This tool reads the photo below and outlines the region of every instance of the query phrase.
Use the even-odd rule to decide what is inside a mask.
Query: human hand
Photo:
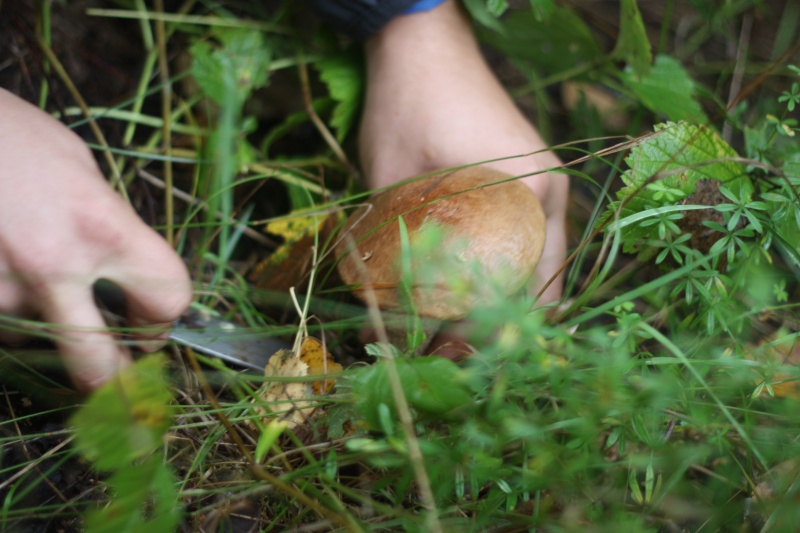
[[[540,171],[560,166],[559,160],[546,146],[535,129],[520,112],[485,63],[467,20],[456,4],[450,0],[430,11],[395,18],[379,33],[366,42],[367,70],[367,97],[361,126],[360,145],[363,170],[373,188],[388,186],[400,180],[435,170],[539,151],[533,155],[492,162],[487,165],[513,175],[541,172],[521,179],[535,192],[547,216],[547,234],[544,252],[535,276],[534,292],[538,292],[551,278],[555,278],[541,296],[539,304],[561,299],[563,281],[561,275],[555,276],[564,259],[566,247],[565,219],[568,190],[568,177]]]
[[[129,205],[113,192],[101,174],[91,153],[81,139],[53,118],[8,92],[0,89],[0,204],[0,314],[23,318],[39,317],[48,323],[71,378],[80,389],[91,390],[107,380],[130,361],[129,355],[105,328],[105,323],[94,301],[93,284],[102,278],[119,286],[126,296],[129,325],[137,327],[157,326],[175,320],[189,305],[192,293],[188,273],[181,260],[160,236],[140,219]],[[0,329],[0,342],[17,342],[22,339],[16,334]]]

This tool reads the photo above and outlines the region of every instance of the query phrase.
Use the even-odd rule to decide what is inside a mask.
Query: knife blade
[[[270,357],[280,349],[292,349],[292,344],[269,334],[269,330],[257,330],[237,325],[223,319],[207,308],[194,305],[175,322],[169,335],[170,339],[206,355],[218,358],[228,363],[263,372]],[[94,284],[95,301],[109,325],[124,323],[127,309],[125,294],[117,285],[103,278]]]
[[[168,338],[178,343],[189,347],[203,354],[218,358],[228,363],[263,372],[265,367],[271,356],[281,349],[291,350],[293,345],[285,340],[269,335],[269,331],[260,331],[237,325],[205,312],[192,308],[174,323]]]

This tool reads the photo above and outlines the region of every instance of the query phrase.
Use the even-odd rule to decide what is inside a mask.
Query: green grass
[[[65,428],[50,429],[38,419],[63,421],[79,401],[61,382],[31,367],[29,351],[0,347],[4,365],[0,524],[9,531],[36,522],[77,530],[86,516],[90,531],[178,528],[187,531],[227,530],[239,519],[266,531],[796,531],[800,416],[797,405],[798,268],[800,264],[800,147],[796,139],[797,19],[760,3],[668,2],[663,23],[645,12],[642,21],[632,1],[613,29],[585,11],[553,7],[543,0],[497,19],[502,3],[468,2],[481,34],[516,74],[515,95],[559,148],[574,186],[569,218],[574,228],[567,271],[567,300],[558,308],[532,310],[530,299],[489,296],[472,314],[471,340],[480,353],[460,364],[429,357],[414,358],[377,343],[361,354],[356,341],[359,328],[373,318],[334,281],[330,236],[320,230],[319,219],[364,199],[349,162],[361,86],[350,81],[358,59],[327,31],[291,33],[289,1],[269,19],[252,18],[247,7],[188,2],[186,11],[140,16],[133,1],[112,12],[93,10],[88,15],[139,18],[143,58],[135,95],[113,107],[96,101],[66,109],[67,116],[88,112],[99,128],[123,125],[119,145],[101,137],[93,147],[129,197],[143,190],[142,178],[164,190],[154,222],[190,264],[197,300],[253,327],[279,325],[323,338],[347,367],[332,394],[306,398],[315,410],[294,429],[277,423],[293,406],[260,396],[262,382],[174,348],[162,360],[146,359],[120,384],[94,397]],[[567,82],[591,83],[614,95],[625,127],[609,126],[589,101],[564,110],[550,87]],[[266,126],[254,111],[279,72],[293,71],[293,91],[317,98]],[[756,11],[776,36],[771,52],[731,59],[714,54],[715,46],[746,44],[737,29]],[[273,255],[274,268],[291,271],[313,242],[311,273],[292,280],[299,288],[257,285],[248,277],[254,258]],[[279,238],[298,242],[303,233],[265,234],[265,224],[290,220],[310,229],[306,246],[275,252]],[[40,88],[44,99],[69,85],[53,54],[45,54],[57,77]],[[723,182],[710,207],[695,192],[698,181],[712,177]],[[179,51],[194,57],[194,67],[162,69]],[[747,90],[726,114],[732,80]],[[300,130],[311,141],[305,150],[290,146]],[[709,244],[684,235],[702,230],[712,232]],[[547,58],[536,52],[543,41],[555,48]],[[659,35],[652,56],[646,36]],[[50,28],[44,26],[42,41],[51,44]]]

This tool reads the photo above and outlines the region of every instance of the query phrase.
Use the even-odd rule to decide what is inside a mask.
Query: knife
[[[271,356],[281,349],[291,350],[294,346],[286,341],[269,335],[269,331],[258,330],[237,325],[205,311],[192,308],[173,324],[173,328],[169,335],[170,339],[206,355],[218,358],[228,363],[262,372]]]
[[[169,335],[170,339],[206,355],[218,358],[228,363],[255,370],[261,373],[272,355],[282,349],[293,349],[292,344],[269,334],[269,330],[255,329],[237,325],[223,319],[207,308],[194,305],[175,322]],[[95,299],[107,321],[112,324],[123,323],[126,309],[124,293],[114,284],[105,280],[101,280],[94,285]]]

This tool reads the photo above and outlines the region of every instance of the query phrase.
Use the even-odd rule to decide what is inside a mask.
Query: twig
[[[310,87],[306,65],[304,61],[298,61],[298,70],[301,83],[304,105],[311,120],[329,147],[340,161],[352,174],[357,174],[357,170],[349,161],[343,150],[330,131],[316,113],[313,108]]]
[[[4,384],[2,388],[11,419],[18,436],[20,437],[20,444],[27,460],[33,462],[34,460],[25,442],[12,404],[5,386]],[[36,469],[41,477],[50,488],[65,504],[69,504],[67,499],[60,490],[59,490],[48,476],[44,475],[38,467],[38,463],[36,463]]]
[[[753,22],[753,17],[748,14],[743,17],[738,47],[736,53],[736,61],[730,85],[727,108],[732,109],[732,103],[741,89],[742,82]],[[730,143],[732,135],[732,127],[730,121],[725,121],[723,127],[722,136],[725,141]]]
[[[769,67],[760,72],[757,78],[750,83],[742,90],[733,99],[728,102],[728,107],[721,114],[732,109],[758,87],[782,65],[791,60],[800,48],[800,39],[796,39],[794,43],[775,61],[771,63]],[[719,117],[715,117],[715,121]]]
[[[249,20],[234,18],[227,18],[212,16],[205,16],[174,13],[152,13],[124,10],[91,8],[86,10],[86,15],[112,18],[153,20],[191,25],[203,25],[221,27],[243,28],[278,33],[289,33],[289,31],[277,25],[254,20]]]
[[[5,489],[10,484],[37,466],[38,463],[32,462],[1,483],[0,484],[0,490]],[[54,454],[71,442],[74,438],[74,436],[70,436],[62,442],[52,448],[40,456],[39,459],[43,460]]]
[[[174,205],[172,193],[173,183],[173,169],[170,157],[172,140],[171,119],[172,86],[169,77],[169,67],[167,57],[165,28],[163,19],[159,18],[155,20],[155,33],[158,53],[159,76],[161,83],[162,143],[163,153],[166,157],[164,161],[164,177],[166,193],[165,198],[165,216],[166,220],[165,235],[167,241],[170,246],[174,246]],[[156,13],[164,14],[163,0],[155,0]]]
[[[128,194],[121,179],[121,175],[117,165],[111,153],[108,149],[109,145],[104,135],[94,119],[90,111],[88,106],[61,63],[52,50],[40,37],[37,37],[42,51],[50,62],[52,67],[66,86],[76,103],[81,109],[89,125],[99,144],[105,148],[103,155],[108,165],[112,175],[111,180],[112,187],[116,188],[124,199],[129,202]]]
[[[263,245],[270,248],[276,248],[278,244],[259,232],[243,224],[233,217],[230,221],[235,225],[238,225],[243,233]],[[207,203],[191,195],[180,189],[173,187],[171,192],[174,197],[194,206],[198,206],[206,212],[209,208]],[[149,183],[163,190],[166,186],[165,182],[154,175],[143,169],[137,169],[137,175]],[[222,220],[223,216],[221,212],[215,212],[215,217]]]

